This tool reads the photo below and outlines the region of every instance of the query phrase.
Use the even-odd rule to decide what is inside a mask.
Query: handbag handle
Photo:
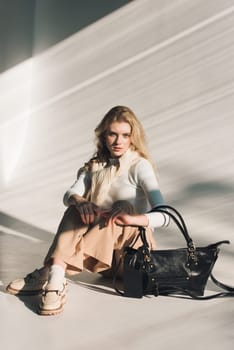
[[[195,246],[193,241],[188,232],[188,230],[184,220],[181,214],[174,208],[168,205],[160,205],[153,208],[152,208],[150,212],[160,212],[169,216],[174,222],[180,231],[183,235],[186,241],[189,255],[195,263],[197,261],[196,252]],[[144,239],[145,238],[141,239],[144,240]]]
[[[187,227],[183,218],[181,214],[174,208],[168,205],[160,205],[153,208],[152,208],[150,212],[160,212],[169,216],[175,223],[179,229],[182,233],[188,245],[191,243],[189,242],[193,242],[192,238],[189,235]],[[171,211],[172,211],[177,215],[172,214]]]

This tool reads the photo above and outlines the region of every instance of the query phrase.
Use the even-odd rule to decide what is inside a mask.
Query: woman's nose
[[[120,136],[116,136],[115,144],[116,143],[117,144],[121,143],[121,137]]]

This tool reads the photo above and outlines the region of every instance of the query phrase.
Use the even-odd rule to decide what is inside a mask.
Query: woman
[[[33,272],[22,279],[16,280],[10,283],[7,288],[8,292],[18,295],[38,293],[42,291],[41,301],[39,307],[39,315],[51,315],[59,313],[63,310],[67,288],[65,274],[76,274],[85,269],[92,272],[110,273],[120,260],[124,247],[132,243],[138,232],[137,226],[145,226],[148,241],[151,248],[156,248],[151,228],[168,225],[169,219],[164,213],[148,213],[152,207],[163,204],[163,200],[155,174],[154,166],[147,150],[143,128],[136,116],[128,107],[118,106],[111,109],[104,117],[95,130],[97,145],[97,149],[94,157],[89,160],[78,172],[77,180],[64,195],[64,204],[68,207],[60,224],[57,233],[46,257],[42,268]],[[137,241],[134,246],[136,248],[142,243]]]

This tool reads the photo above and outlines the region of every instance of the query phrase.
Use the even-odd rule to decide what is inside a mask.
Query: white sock
[[[56,289],[61,290],[63,289],[63,285],[65,274],[65,270],[59,265],[54,264],[53,266],[52,264],[49,271],[48,284],[49,289]]]

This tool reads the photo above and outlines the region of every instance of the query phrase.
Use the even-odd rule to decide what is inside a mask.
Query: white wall
[[[1,160],[0,210],[43,228],[54,232],[64,208],[61,201],[64,192],[75,178],[77,170],[93,152],[93,130],[106,111],[114,105],[125,104],[133,109],[145,126],[151,150],[158,167],[162,191],[168,203],[177,206],[184,214],[197,240],[213,240],[214,234],[219,239],[232,238],[234,190],[233,128],[234,86],[234,8],[232,0],[162,0],[136,0],[18,67],[0,76]]]

